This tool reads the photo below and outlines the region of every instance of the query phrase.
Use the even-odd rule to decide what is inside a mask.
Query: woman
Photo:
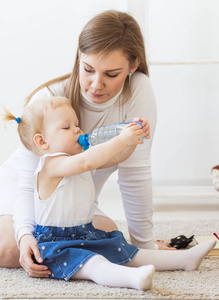
[[[137,116],[148,119],[151,126],[151,139],[141,148],[137,148],[129,159],[115,167],[101,170],[96,172],[94,179],[96,190],[96,208],[94,222],[95,227],[108,231],[116,229],[115,223],[106,216],[98,207],[97,199],[103,185],[112,172],[118,168],[119,183],[124,205],[131,241],[135,245],[142,248],[154,248],[152,225],[152,192],[150,162],[150,151],[156,124],[156,105],[154,95],[148,77],[148,69],[146,61],[143,37],[136,21],[126,13],[107,11],[98,15],[89,21],[80,34],[78,48],[74,67],[71,74],[48,82],[40,87],[29,96],[27,100],[31,102],[46,96],[57,95],[69,98],[80,121],[80,126],[85,133],[98,126],[121,122],[128,122]],[[45,266],[39,266],[33,262],[32,255],[38,262],[42,262],[41,255],[35,239],[32,235],[35,229],[34,217],[32,177],[38,163],[38,157],[33,156],[28,150],[22,146],[2,166],[0,187],[1,191],[0,232],[0,267],[14,267],[19,266],[19,255],[14,238],[12,214],[14,214],[15,237],[20,247],[20,263],[30,275],[40,277],[49,276],[50,272]]]

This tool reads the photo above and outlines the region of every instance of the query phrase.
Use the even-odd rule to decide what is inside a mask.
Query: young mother
[[[118,169],[118,179],[130,235],[132,243],[142,248],[155,248],[152,226],[152,194],[150,152],[156,124],[156,105],[153,91],[148,78],[148,71],[143,38],[139,27],[135,20],[128,14],[114,11],[107,11],[96,16],[87,23],[79,37],[79,43],[74,67],[72,73],[44,84],[31,94],[27,99],[32,102],[47,96],[56,95],[65,96],[69,98],[80,120],[80,126],[84,132],[88,133],[94,128],[104,125],[115,123],[132,121],[134,117],[147,118],[151,127],[151,139],[147,140],[143,146],[138,146],[133,154],[129,159],[115,167],[97,171],[94,178],[96,189],[96,207],[94,223],[95,227],[110,231],[117,228],[114,222],[105,215],[98,207],[98,196],[103,185],[112,172]],[[35,229],[33,199],[33,191],[32,178],[38,162],[38,158],[33,156],[28,150],[21,145],[9,158],[3,165],[0,172],[0,190],[1,194],[0,205],[0,267],[14,267],[19,266],[19,256],[21,264],[30,276],[42,277],[48,274],[50,270],[44,270],[44,266],[35,264],[33,258],[40,262],[40,253],[35,239],[32,235]],[[15,237],[20,247],[20,254],[15,243],[13,224],[13,214],[14,218]],[[168,245],[160,243],[159,248],[168,249]]]

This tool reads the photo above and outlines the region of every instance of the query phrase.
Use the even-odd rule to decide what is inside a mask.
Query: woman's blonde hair
[[[44,118],[45,112],[49,109],[55,110],[63,105],[67,105],[71,108],[71,105],[68,99],[64,97],[51,97],[35,101],[25,106],[22,114],[20,118],[18,118],[11,113],[8,109],[4,108],[5,114],[1,117],[5,121],[9,121],[13,120],[18,122],[18,130],[19,136],[21,141],[27,149],[34,152],[38,155],[42,155],[40,149],[35,145],[34,140],[34,135],[38,133],[43,135],[44,131]]]
[[[138,58],[140,63],[137,69],[137,71],[144,73],[148,76],[148,68],[145,51],[144,40],[141,30],[137,22],[130,14],[113,10],[109,10],[97,15],[86,24],[81,33],[78,40],[78,48],[72,73],[52,80],[44,84],[32,93],[27,99],[28,102],[36,91],[44,87],[47,87],[51,84],[65,79],[70,77],[65,89],[65,96],[70,100],[71,104],[75,111],[79,120],[80,96],[79,71],[80,56],[79,56],[80,52],[86,54],[96,54],[100,53],[103,57],[116,50],[121,50],[129,61],[131,67]],[[124,85],[123,93],[126,100],[129,98],[130,92],[128,81],[128,75]]]

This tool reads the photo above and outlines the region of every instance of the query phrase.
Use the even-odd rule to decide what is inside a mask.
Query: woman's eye
[[[109,74],[107,74],[108,77],[113,78],[117,77],[119,75],[117,74],[113,75]]]
[[[85,71],[90,73],[94,71],[91,69],[87,69],[85,66],[84,69]]]

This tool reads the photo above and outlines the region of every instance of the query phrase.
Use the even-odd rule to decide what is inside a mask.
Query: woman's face
[[[80,57],[79,78],[81,90],[82,90],[91,102],[95,103],[104,103],[108,101],[118,94],[123,87],[126,78],[130,72],[130,68],[128,59],[124,56],[123,52],[119,50],[115,50],[106,56],[100,54],[102,53],[94,54],[85,54],[81,53]]]

